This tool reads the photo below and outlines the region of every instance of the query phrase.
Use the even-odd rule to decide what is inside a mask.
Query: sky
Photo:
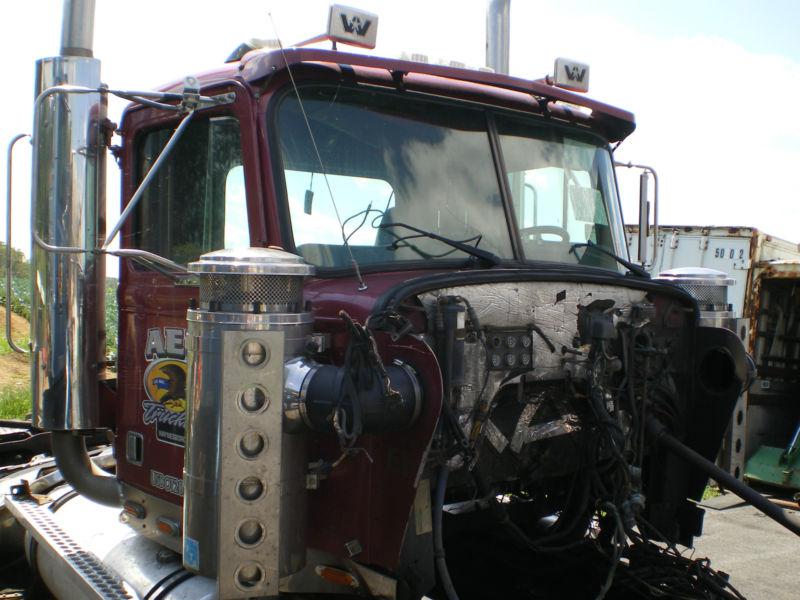
[[[800,192],[794,178],[800,166],[800,2],[793,0],[549,0],[511,0],[510,73],[536,79],[552,71],[554,58],[562,55],[591,65],[591,97],[630,110],[637,116],[637,131],[616,150],[616,160],[652,165],[660,180],[659,219],[662,224],[724,225],[752,226],[793,242],[800,242]],[[96,0],[95,56],[102,61],[102,80],[112,88],[149,89],[220,64],[240,42],[252,37],[273,38],[276,32],[287,46],[325,30],[328,0],[243,0],[178,2],[173,0]],[[347,3],[380,15],[376,55],[398,57],[402,52],[427,54],[432,60],[457,60],[474,67],[485,64],[485,0],[351,0]],[[0,148],[16,133],[31,132],[34,60],[59,52],[61,0],[28,0],[4,3],[4,17],[0,22],[0,48],[5,78],[0,115]],[[12,245],[29,253],[30,145],[22,142],[15,153],[13,234]],[[625,221],[637,222],[638,177],[627,171],[619,174]],[[114,223],[119,212],[119,172],[109,159],[108,222]],[[109,117],[118,123],[124,102],[110,102]],[[5,191],[7,173],[2,160],[0,184]]]

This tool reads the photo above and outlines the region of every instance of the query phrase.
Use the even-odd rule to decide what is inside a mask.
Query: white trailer
[[[721,453],[721,463],[736,477],[746,476],[746,463],[761,446],[784,448],[788,443],[800,420],[800,292],[800,245],[770,235],[751,227],[693,226],[660,226],[654,249],[652,232],[648,238],[647,249],[653,264],[647,268],[654,276],[666,270],[682,267],[705,267],[725,272],[736,283],[728,290],[728,300],[737,319],[737,331],[754,362],[755,379],[749,390],[742,395],[736,408]],[[629,224],[626,228],[627,244],[631,258],[638,256],[639,227]]]
[[[654,261],[650,270],[654,276],[663,271],[680,267],[705,267],[725,272],[736,282],[729,291],[729,301],[737,318],[744,317],[746,291],[752,287],[760,269],[774,261],[800,260],[800,245],[765,233],[751,227],[715,226],[667,226],[659,226],[657,242],[654,255],[652,233],[648,238],[648,250]],[[638,256],[639,225],[626,225],[627,246],[631,257]]]

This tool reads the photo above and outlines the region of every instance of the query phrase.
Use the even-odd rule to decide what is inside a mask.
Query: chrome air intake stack
[[[302,569],[305,559],[305,487],[306,461],[304,436],[285,435],[282,417],[285,361],[302,354],[312,330],[312,314],[303,311],[302,282],[314,269],[299,257],[276,249],[252,248],[211,252],[188,266],[199,277],[200,307],[188,311],[187,357],[189,369],[187,392],[189,413],[184,475],[185,484],[183,558],[185,568],[217,579],[219,598],[255,597],[278,595],[279,579]]]
[[[700,309],[700,325],[708,327],[720,327],[736,331],[735,316],[731,306],[728,302],[728,288],[734,284],[735,280],[728,277],[726,273],[712,269],[700,267],[684,267],[672,269],[659,273],[657,280],[670,282],[686,291],[697,301]]]

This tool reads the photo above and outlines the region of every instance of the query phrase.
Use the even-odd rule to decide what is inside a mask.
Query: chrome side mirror
[[[649,231],[649,213],[650,205],[648,199],[648,190],[649,176],[647,171],[643,171],[640,175],[639,200],[639,220],[638,243],[638,260],[643,266],[647,265],[647,243]]]
[[[638,260],[646,270],[650,270],[656,263],[658,248],[658,178],[655,169],[649,166],[630,163],[615,162],[614,166],[641,169],[639,196],[639,227],[638,250]],[[650,225],[650,203],[648,199],[649,176],[652,175],[654,182],[653,196],[652,227]],[[653,246],[652,259],[648,263],[647,241],[651,231],[653,236]]]

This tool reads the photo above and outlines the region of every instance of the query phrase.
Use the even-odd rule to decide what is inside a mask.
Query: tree
[[[15,277],[21,277],[28,278],[30,274],[30,263],[22,251],[13,248],[11,249],[12,267],[12,272]],[[6,246],[4,242],[0,242],[0,277],[5,277],[6,271],[6,260],[5,258]]]

